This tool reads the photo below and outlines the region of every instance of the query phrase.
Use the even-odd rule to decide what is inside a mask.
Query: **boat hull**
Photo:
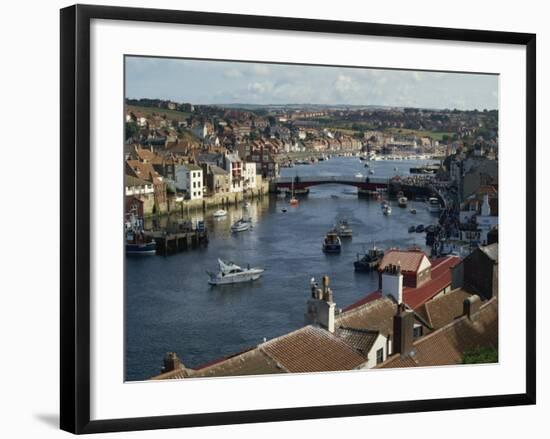
[[[226,285],[242,283],[254,281],[260,278],[265,270],[262,269],[256,269],[246,273],[240,273],[236,275],[228,275],[221,277],[216,276],[208,281],[209,284],[214,286],[221,285]]]
[[[156,242],[150,242],[148,243],[137,244],[131,243],[126,243],[126,255],[156,255]]]

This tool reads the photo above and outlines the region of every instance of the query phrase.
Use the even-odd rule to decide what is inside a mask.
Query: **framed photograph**
[[[535,34],[194,12],[76,5],[61,10],[61,428],[74,433],[87,433],[535,404],[535,134]]]

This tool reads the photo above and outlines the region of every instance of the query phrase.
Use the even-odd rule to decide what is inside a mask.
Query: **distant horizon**
[[[344,107],[367,108],[411,108],[421,110],[450,111],[454,111],[455,110],[467,112],[474,111],[483,112],[484,110],[491,111],[498,111],[498,108],[485,108],[481,109],[477,108],[468,109],[448,108],[435,108],[391,105],[369,104],[343,104],[339,103],[329,104],[316,104],[307,102],[303,103],[283,103],[279,104],[269,103],[265,104],[241,102],[227,103],[220,102],[210,103],[201,103],[184,100],[178,100],[146,96],[140,97],[127,97],[124,99],[137,100],[156,100],[176,103],[177,104],[186,104],[202,106],[223,107],[232,107],[236,108],[241,107],[305,107],[309,106],[320,107]]]
[[[282,64],[131,56],[126,56],[125,61],[125,97],[129,99],[155,99],[191,103],[195,105],[228,106],[244,105],[253,106],[283,106],[386,107],[473,111],[498,110],[498,75],[490,74],[421,71],[374,68]]]

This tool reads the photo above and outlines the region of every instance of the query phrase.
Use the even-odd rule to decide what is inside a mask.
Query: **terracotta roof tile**
[[[365,358],[339,338],[323,329],[312,326],[306,326],[296,331],[269,341],[260,345],[259,349],[270,357],[283,368],[291,373],[351,370],[366,362]]]
[[[463,354],[468,350],[480,347],[492,347],[498,350],[498,302],[495,298],[482,305],[473,322],[466,315],[458,319],[426,336],[419,339],[413,345],[416,351],[414,357],[402,357],[398,354],[394,355],[377,367],[384,368],[449,365],[462,363]]]
[[[424,310],[429,321],[434,329],[438,329],[448,324],[463,315],[464,307],[464,300],[472,295],[472,294],[462,289],[456,289],[440,297],[435,298],[427,302],[416,311]]]
[[[336,326],[343,327],[348,327],[378,331],[385,335],[393,333],[393,318],[397,309],[397,304],[391,299],[387,297],[383,297],[368,302],[344,312],[336,317]]]

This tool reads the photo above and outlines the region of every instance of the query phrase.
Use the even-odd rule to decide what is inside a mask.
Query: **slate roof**
[[[260,345],[259,349],[270,357],[286,370],[291,373],[350,370],[356,368],[367,361],[366,357],[360,354],[342,340],[324,329],[309,325],[285,335],[271,340]]]
[[[380,332],[366,329],[349,328],[345,327],[340,327],[335,329],[335,335],[349,345],[366,357],[380,334]]]
[[[482,305],[473,322],[466,315],[460,318],[422,338],[413,343],[416,353],[412,356],[401,358],[400,354],[395,354],[376,367],[383,368],[393,368],[423,366],[431,366],[460,364],[464,353],[469,350],[480,347],[492,347],[498,350],[498,301],[494,298]]]

